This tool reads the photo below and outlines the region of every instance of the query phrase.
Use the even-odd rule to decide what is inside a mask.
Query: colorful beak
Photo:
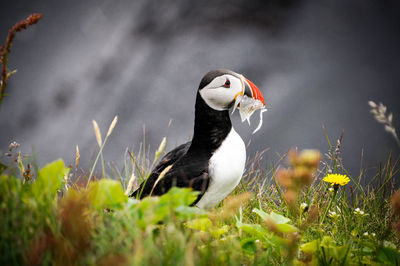
[[[262,102],[265,107],[265,101],[261,92],[257,86],[252,82],[249,80],[245,78],[243,79],[244,87],[244,95],[248,95],[247,96],[260,101]]]

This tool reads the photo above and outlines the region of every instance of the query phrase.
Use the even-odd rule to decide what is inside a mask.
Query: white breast
[[[196,205],[196,206],[207,209],[215,206],[227,196],[239,183],[244,171],[246,156],[246,152],[244,142],[232,127],[230,132],[220,146],[214,153],[210,159],[209,166],[210,183],[207,190],[200,200]]]

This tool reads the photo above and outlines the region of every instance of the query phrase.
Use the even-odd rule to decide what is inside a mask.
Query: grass
[[[93,175],[95,166],[85,171],[79,170],[79,151],[74,168],[65,166],[62,160],[55,161],[40,169],[36,170],[34,157],[22,157],[15,143],[1,169],[0,186],[1,219],[0,224],[0,262],[5,265],[36,264],[95,265],[125,264],[144,265],[153,264],[196,265],[219,264],[230,265],[279,264],[294,265],[378,265],[382,264],[395,265],[400,263],[398,224],[400,211],[392,206],[400,206],[400,197],[390,202],[400,170],[390,156],[373,177],[350,177],[340,162],[340,137],[336,146],[332,146],[323,159],[318,151],[290,151],[279,157],[276,163],[268,167],[263,166],[261,152],[248,161],[244,177],[234,192],[217,207],[208,211],[189,206],[196,197],[196,193],[186,189],[174,189],[161,197],[147,198],[141,201],[126,197],[127,193],[145,179],[165,151],[166,143],[164,138],[154,155],[154,161],[150,161],[149,148],[144,149],[144,144],[137,153],[127,150],[123,169],[119,170],[115,165],[104,166],[101,153],[106,140],[99,140],[99,153],[96,159],[100,158],[102,165],[100,176]],[[333,186],[320,180],[330,172],[340,172],[351,178],[351,182],[343,186]],[[370,182],[364,186],[359,183],[369,178]],[[110,136],[112,129],[107,132],[106,139]]]

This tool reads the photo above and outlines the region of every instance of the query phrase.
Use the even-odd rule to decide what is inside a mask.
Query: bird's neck
[[[191,146],[189,150],[201,150],[213,153],[221,144],[231,130],[232,126],[228,110],[218,111],[213,109],[207,105],[198,92],[196,98],[195,113],[194,132]]]

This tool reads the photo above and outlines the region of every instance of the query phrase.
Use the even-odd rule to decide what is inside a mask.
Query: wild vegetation
[[[234,192],[217,207],[208,211],[190,206],[198,194],[188,189],[174,188],[161,197],[148,197],[141,201],[125,196],[147,178],[151,170],[166,150],[166,139],[162,140],[151,162],[149,149],[144,142],[138,151],[126,151],[123,169],[109,166],[104,161],[102,151],[117,122],[116,117],[112,122],[104,139],[96,122],[92,122],[100,151],[89,169],[84,170],[79,166],[80,154],[77,146],[74,165],[68,166],[61,160],[56,160],[39,169],[34,156],[25,155],[20,152],[18,143],[12,142],[0,165],[0,265],[33,265],[44,264],[67,265],[118,265],[122,264],[145,265],[251,265],[255,264],[272,265],[400,265],[400,192],[395,193],[399,171],[398,163],[389,154],[386,163],[379,165],[374,176],[367,176],[362,169],[357,177],[350,175],[343,166],[340,154],[342,135],[333,145],[326,132],[326,138],[330,148],[325,154],[312,150],[299,151],[291,150],[278,158],[275,163],[265,167],[262,157],[263,152],[248,160],[244,177]],[[374,115],[381,120],[388,132],[398,137],[392,125],[392,115],[386,116],[386,108],[370,102]],[[95,170],[98,163],[102,170],[97,175]]]
[[[399,169],[390,156],[369,183],[361,185],[366,176],[351,177],[343,167],[340,158],[340,140],[321,158],[320,152],[311,150],[301,151],[291,150],[280,158],[276,164],[263,169],[260,154],[249,160],[244,178],[234,192],[216,208],[208,211],[189,206],[195,199],[197,193],[186,189],[173,189],[161,197],[148,197],[141,201],[126,197],[127,193],[148,176],[151,169],[165,151],[166,143],[165,138],[155,153],[153,162],[149,161],[149,153],[143,148],[137,153],[127,151],[123,170],[108,171],[102,158],[102,148],[107,141],[102,139],[96,122],[94,126],[100,150],[96,160],[102,164],[102,174],[92,176],[95,166],[85,172],[79,168],[79,149],[77,148],[76,165],[67,167],[62,160],[55,161],[40,169],[36,167],[34,157],[22,155],[18,150],[18,143],[12,143],[6,156],[7,162],[1,166],[0,184],[1,228],[0,240],[1,264],[60,264],[65,265],[108,264],[164,264],[187,265],[224,264],[234,265],[265,264],[377,265],[382,264],[394,265],[400,263],[399,240],[400,193],[392,197],[396,185],[394,177],[399,175]],[[110,136],[117,120],[115,118],[105,138]]]

